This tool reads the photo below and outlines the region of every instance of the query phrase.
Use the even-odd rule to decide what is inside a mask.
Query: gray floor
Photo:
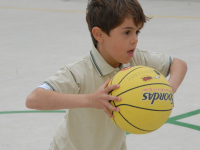
[[[47,150],[52,139],[56,129],[64,114],[63,112],[57,113],[28,113],[29,110],[25,107],[25,100],[28,94],[35,88],[42,83],[44,79],[54,74],[60,68],[64,65],[74,61],[86,54],[91,49],[92,45],[91,40],[85,19],[86,0],[17,0],[0,0],[0,86],[0,150]],[[158,130],[152,133],[144,135],[127,135],[127,142],[128,150],[191,150],[196,150],[200,149],[200,112],[195,114],[193,111],[200,110],[200,105],[199,101],[200,93],[200,79],[199,75],[200,71],[198,67],[200,63],[200,0],[178,0],[174,1],[170,0],[139,0],[144,10],[145,14],[153,17],[143,28],[139,37],[138,48],[145,50],[160,52],[185,60],[188,65],[188,72],[183,83],[175,95],[175,107],[171,115],[171,117],[189,113],[193,115],[182,117],[179,121],[187,125],[183,126],[167,123]]]

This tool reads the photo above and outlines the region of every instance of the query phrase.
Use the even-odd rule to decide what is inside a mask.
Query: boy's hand
[[[112,85],[108,86],[110,79],[108,80],[94,92],[93,93],[89,95],[89,102],[91,107],[99,109],[103,109],[108,116],[112,118],[114,118],[114,116],[110,113],[108,109],[110,109],[110,110],[119,112],[119,108],[114,107],[114,106],[109,103],[110,100],[117,101],[121,101],[121,98],[120,97],[116,97],[108,94],[111,90],[118,89],[119,87],[119,85]]]

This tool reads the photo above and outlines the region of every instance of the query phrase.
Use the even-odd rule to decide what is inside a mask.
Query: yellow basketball
[[[170,85],[167,79],[158,71],[152,68],[144,66],[135,66],[137,67],[132,67],[122,70],[115,75],[110,81],[109,85],[119,84],[120,88],[110,92],[110,95],[121,97],[122,100],[120,102],[116,101],[109,102],[114,106],[119,108],[121,112],[116,112],[109,110],[115,117],[110,119],[120,128],[125,131],[129,133],[138,134],[142,134],[149,133],[156,130],[162,126],[168,119],[171,113],[173,106],[174,102],[173,93]]]

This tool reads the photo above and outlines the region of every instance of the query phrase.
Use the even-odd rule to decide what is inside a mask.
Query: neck
[[[97,49],[106,62],[114,68],[119,68],[120,67],[120,63],[114,60],[111,55],[110,55],[108,51],[102,44],[98,43],[97,44]]]

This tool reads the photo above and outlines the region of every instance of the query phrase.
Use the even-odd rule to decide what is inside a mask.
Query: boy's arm
[[[109,111],[107,110],[109,109],[115,111],[119,111],[116,107],[112,106],[109,102],[111,100],[118,101],[122,100],[120,98],[109,95],[108,94],[110,91],[119,88],[119,85],[115,85],[107,86],[110,80],[107,80],[102,86],[93,93],[91,94],[66,94],[60,93],[53,91],[40,88],[35,89],[27,98],[26,101],[26,107],[28,108],[42,110],[55,110],[60,109],[81,108],[85,108],[87,107],[92,108],[103,109],[105,112],[109,117],[113,117]]]
[[[172,88],[173,92],[174,93],[175,93],[182,82],[184,78],[187,71],[187,65],[184,61],[177,58],[173,58],[173,62],[170,68],[170,75],[169,82]]]
[[[37,88],[27,97],[26,102],[26,107],[28,108],[42,110],[53,110],[62,109],[75,108],[88,107],[89,105],[88,101],[87,100],[87,96],[85,95],[65,94],[56,92],[51,90],[47,90],[42,88]]]

